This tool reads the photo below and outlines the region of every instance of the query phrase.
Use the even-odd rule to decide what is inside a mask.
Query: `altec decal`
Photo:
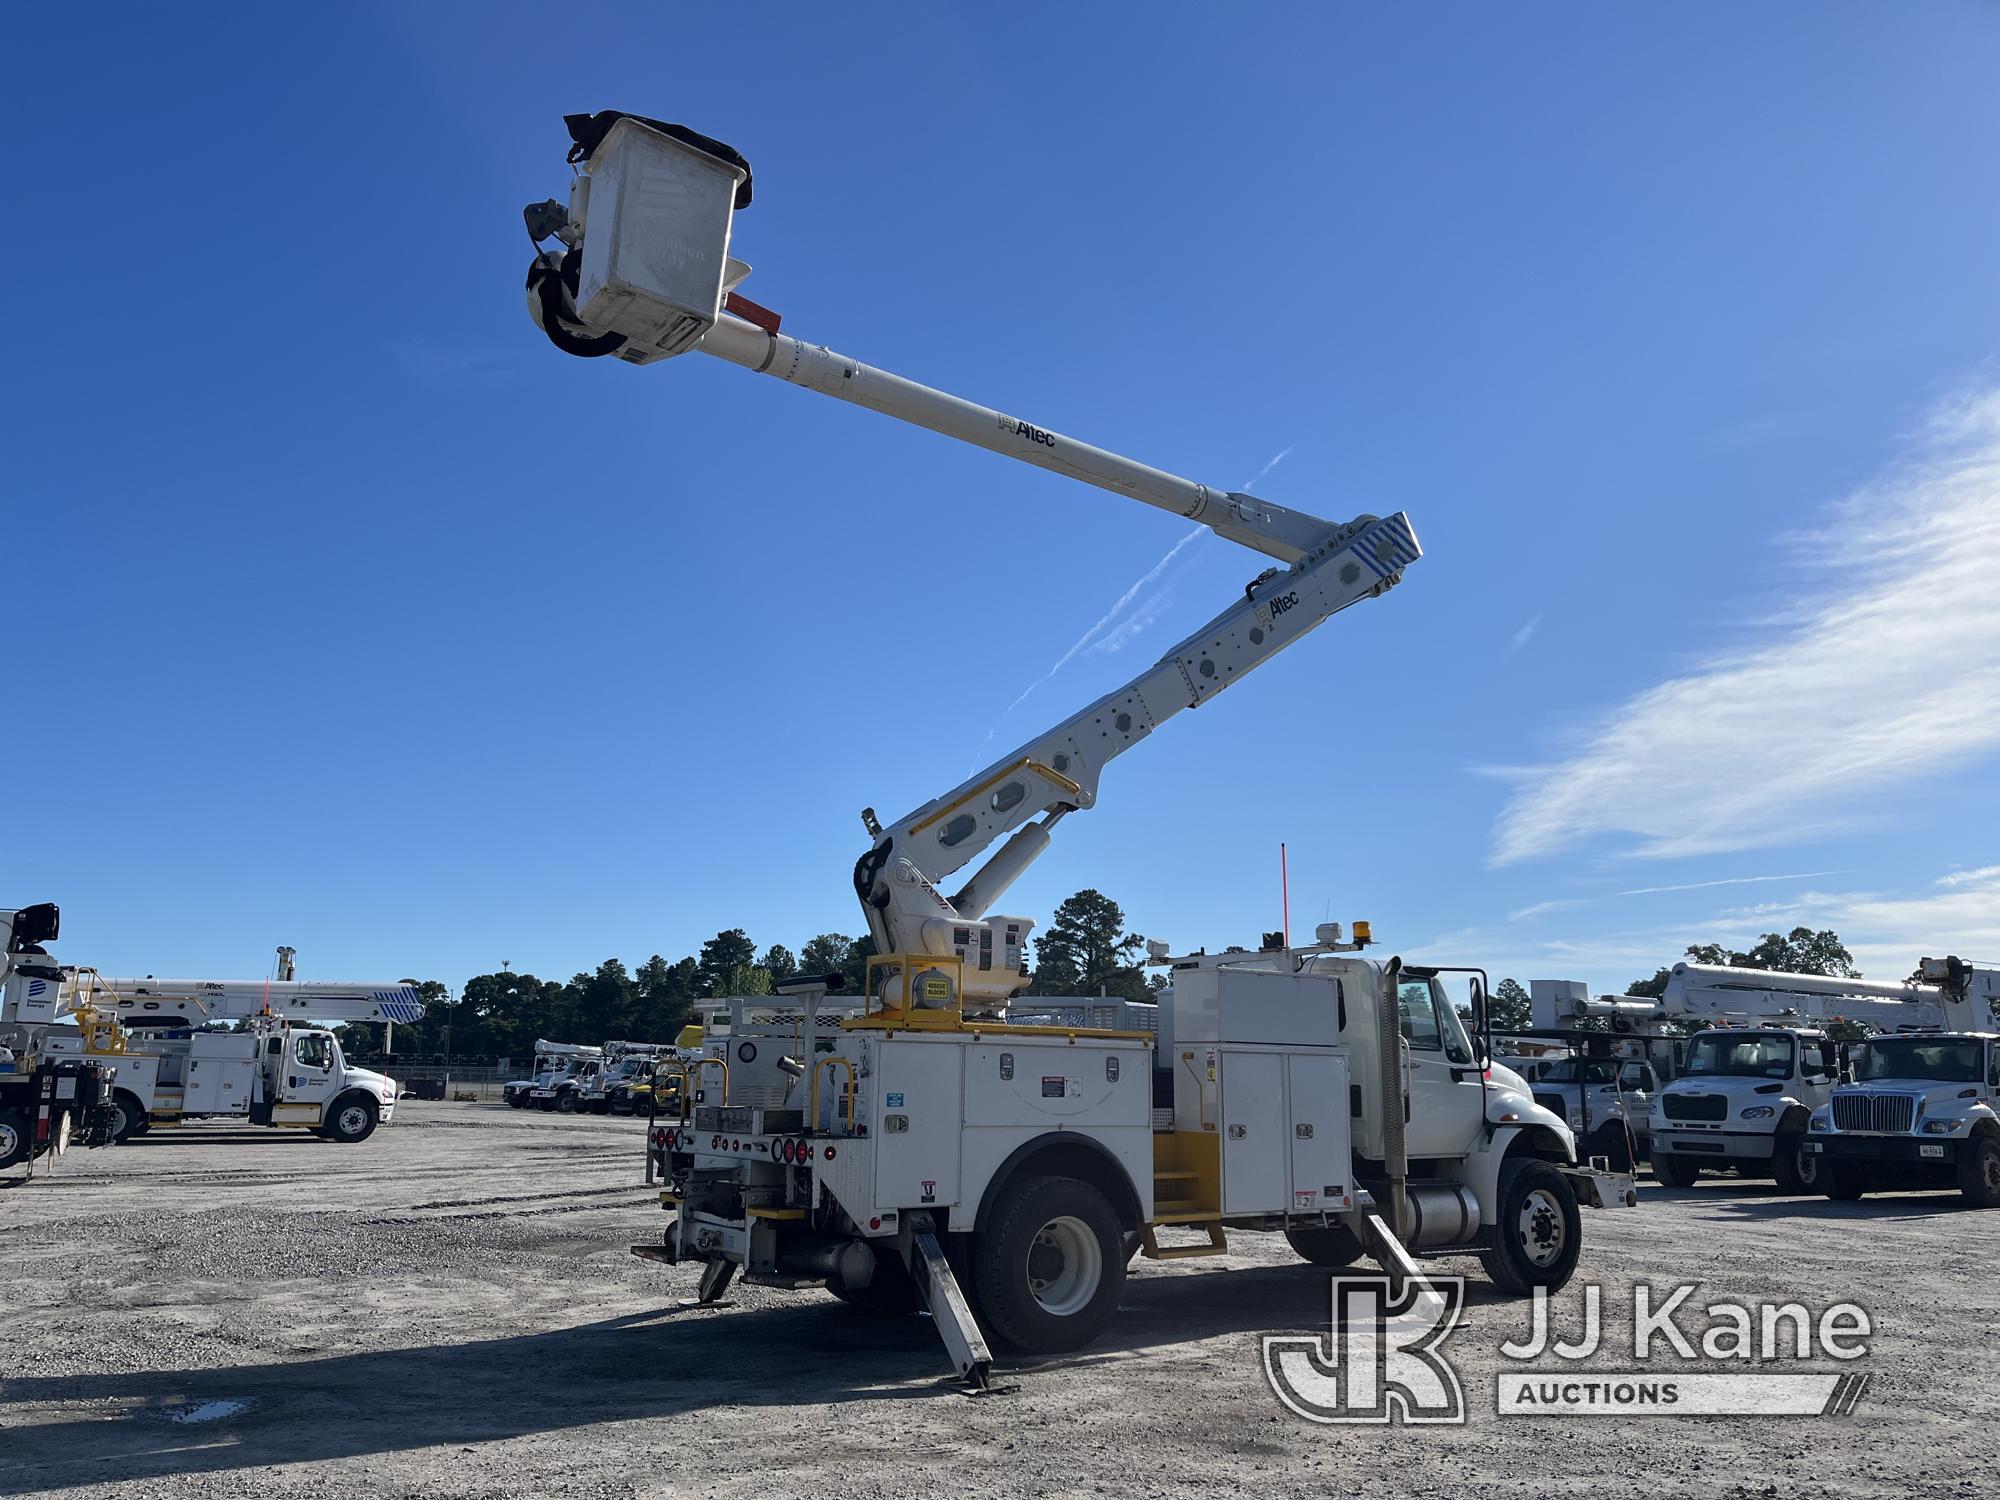
[[[1298,602],[1296,591],[1292,591],[1271,600],[1269,605],[1271,614],[1274,618],[1297,606]]]
[[[1015,434],[1029,441],[1051,447],[1055,446],[1055,438],[1052,434],[1025,422],[1016,422]]]

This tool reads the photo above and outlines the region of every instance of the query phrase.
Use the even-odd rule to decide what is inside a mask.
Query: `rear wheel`
[[[911,1315],[922,1308],[921,1294],[911,1273],[898,1255],[875,1250],[873,1275],[865,1287],[849,1287],[835,1280],[828,1283],[828,1290],[846,1304],[876,1316],[893,1317]]]
[[[147,1121],[145,1111],[134,1095],[121,1091],[114,1094],[109,1106],[112,1112],[112,1143],[120,1143],[145,1132]]]
[[[1665,1186],[1675,1188],[1687,1188],[1693,1186],[1698,1178],[1700,1169],[1697,1163],[1687,1157],[1665,1152],[1656,1151],[1652,1157],[1651,1164],[1655,1180]]]
[[[2000,1138],[1990,1134],[1969,1139],[1961,1149],[1957,1165],[1957,1173],[1960,1190],[1968,1205],[1977,1208],[2000,1208]]]
[[[0,1171],[27,1160],[32,1142],[32,1133],[26,1117],[18,1112],[0,1112]]]
[[[1343,1267],[1351,1264],[1362,1256],[1364,1249],[1357,1237],[1343,1226],[1286,1228],[1285,1236],[1291,1247],[1303,1260],[1318,1266]]]
[[[1115,1313],[1125,1277],[1124,1232],[1104,1194],[1090,1184],[1067,1177],[1039,1177],[1009,1186],[973,1250],[973,1281],[984,1327],[999,1342],[1030,1355],[1077,1350],[1097,1336]]]
[[[1560,1289],[1573,1273],[1581,1248],[1581,1219],[1571,1184],[1553,1164],[1537,1158],[1516,1158],[1502,1167],[1498,1184],[1495,1245],[1481,1254],[1482,1264],[1495,1284],[1504,1290],[1520,1295],[1536,1288]]]
[[[362,1095],[347,1095],[336,1101],[322,1128],[324,1134],[328,1139],[345,1144],[357,1143],[372,1134],[378,1121],[377,1108],[373,1101]]]

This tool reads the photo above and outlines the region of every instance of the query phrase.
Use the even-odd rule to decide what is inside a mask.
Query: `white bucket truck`
[[[1687,1040],[1677,1076],[1653,1097],[1650,1145],[1653,1175],[1668,1187],[1691,1187],[1703,1170],[1732,1170],[1747,1177],[1770,1177],[1788,1194],[1820,1190],[1820,1155],[1806,1150],[1809,1119],[1827,1100],[1841,1073],[1841,1045],[1826,1028],[1835,1021],[1854,1021],[1889,1033],[1972,1028],[1973,1007],[1962,989],[1917,980],[1895,983],[1681,962],[1673,966],[1662,998],[1603,997],[1566,1003],[1566,1017],[1605,1016],[1614,1028],[1657,1037],[1667,1022],[1701,1025]]]
[[[290,950],[280,949],[280,979],[243,981],[107,978],[86,967],[66,970],[59,1010],[76,1024],[50,1029],[50,1050],[99,1060],[114,1070],[115,1139],[123,1141],[159,1125],[177,1125],[194,1119],[233,1118],[253,1125],[301,1128],[335,1142],[356,1143],[393,1118],[399,1088],[394,1078],[349,1064],[327,1022],[410,1022],[421,1018],[424,1004],[414,987],[402,984],[316,983],[289,978]],[[230,1021],[235,1029],[206,1029]]]
[[[1182,960],[1175,968],[1172,1112],[1155,1128],[1151,1033],[1010,1025],[1001,1010],[1026,984],[1032,918],[998,914],[997,904],[1069,815],[1095,807],[1105,767],[1182,712],[1200,707],[1338,612],[1391,591],[1422,552],[1403,513],[1336,521],[1168,473],[1011,414],[932,389],[780,331],[780,318],[737,293],[750,268],[730,254],[733,213],[751,202],[750,165],[732,148],[680,126],[609,111],[568,117],[575,166],[568,201],[532,204],[524,215],[539,252],[527,274],[530,315],[561,350],[645,366],[692,350],[1141,502],[1258,552],[1263,569],[1211,620],[1129,681],[948,791],[887,824],[863,810],[870,844],[852,874],[873,949],[864,1011],[819,1028],[828,982],[787,983],[802,1014],[756,1035],[732,1027],[728,1052],[693,1064],[693,1113],[653,1134],[668,1163],[678,1215],[654,1256],[705,1262],[701,1295],[712,1301],[737,1272],[769,1285],[824,1285],[851,1299],[930,1308],[962,1374],[983,1382],[988,1359],[980,1327],[1020,1349],[1071,1349],[1092,1338],[1115,1307],[1129,1244],[1160,1255],[1156,1227],[1198,1226],[1216,1254],[1230,1225],[1288,1230],[1309,1258],[1336,1264],[1370,1252],[1400,1275],[1416,1275],[1405,1248],[1478,1250],[1504,1285],[1561,1285],[1576,1261],[1576,1191],[1622,1201],[1630,1182],[1577,1172],[1569,1127],[1522,1096],[1494,1090],[1442,992],[1327,936],[1312,950]],[[898,631],[930,628],[894,591],[858,616],[871,663],[890,662]],[[965,529],[949,537],[950,566],[991,567],[991,540]],[[1399,1006],[1423,1039],[1394,1045]],[[971,1278],[978,1321],[959,1292],[959,1267]]]
[[[1878,1036],[1852,1047],[1852,1081],[1835,1088],[1810,1117],[1805,1150],[1817,1162],[1819,1186],[1833,1199],[1859,1199],[1866,1191],[1955,1186],[1972,1207],[2000,1208],[2000,1036],[1992,1029],[2000,1006],[2000,971],[1976,968],[1955,958],[1925,959],[1918,974],[1947,992],[1965,996],[1978,1030]]]

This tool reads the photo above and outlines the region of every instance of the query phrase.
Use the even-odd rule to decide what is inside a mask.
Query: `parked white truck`
[[[1748,1177],[1770,1176],[1787,1193],[1819,1191],[1821,1154],[1806,1150],[1809,1119],[1827,1100],[1841,1073],[1841,1045],[1827,1028],[1836,1021],[1854,1022],[1892,1034],[1988,1026],[1988,996],[2000,997],[1995,972],[1952,959],[1925,959],[1912,980],[1899,983],[1688,963],[1675,963],[1659,1000],[1631,997],[1565,998],[1561,1009],[1568,1022],[1596,1016],[1623,1033],[1658,1038],[1667,1023],[1703,1025],[1687,1040],[1678,1075],[1653,1097],[1650,1146],[1653,1174],[1668,1187],[1691,1187],[1704,1170],[1731,1170]]]
[[[49,1052],[46,1039],[56,1028],[44,1014],[61,988],[64,973],[44,945],[59,939],[60,912],[54,903],[0,911],[0,1171],[59,1155],[73,1145],[95,1147],[111,1144],[117,1118],[110,1101],[112,1070],[98,1061]]]
[[[1875,1037],[1853,1048],[1853,1081],[1833,1089],[1829,1100],[1811,1113],[1805,1150],[1818,1163],[1817,1181],[1829,1198],[1854,1200],[1871,1191],[1955,1186],[1972,1207],[2000,1208],[2000,1036],[1988,1031]]]
[[[513,1108],[527,1108],[536,1091],[550,1089],[567,1075],[572,1064],[599,1055],[599,1049],[578,1044],[562,1043],[538,1039],[535,1044],[534,1055],[528,1078],[503,1082],[502,1100]]]
[[[423,1001],[409,985],[306,982],[290,978],[238,981],[107,978],[86,967],[67,969],[57,1009],[75,1023],[48,1031],[51,1051],[99,1060],[113,1070],[114,1139],[123,1141],[157,1126],[202,1119],[239,1119],[251,1125],[300,1128],[338,1143],[357,1143],[393,1117],[400,1088],[394,1078],[347,1063],[336,1035],[322,1022],[412,1022],[422,1017]],[[289,973],[290,950],[281,950],[281,973]]]

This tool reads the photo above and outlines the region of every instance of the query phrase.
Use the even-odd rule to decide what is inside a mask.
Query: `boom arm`
[[[1244,596],[1136,678],[885,829],[865,811],[874,845],[855,866],[855,887],[879,953],[959,958],[965,999],[1005,1000],[1024,978],[1028,919],[988,916],[995,901],[1048,844],[1056,821],[1095,802],[1102,767],[1184,708],[1199,705],[1343,608],[1386,591],[1422,553],[1406,516],[1362,516],[1343,524],[1189,480],[782,334],[778,319],[734,294],[749,268],[728,255],[733,212],[750,202],[749,164],[728,148],[678,127],[608,113],[567,117],[581,172],[566,208],[550,200],[525,211],[531,238],[567,246],[538,255],[527,276],[530,315],[565,352],[645,364],[693,349],[1172,512],[1282,563],[1251,582]],[[1013,836],[948,899],[936,885],[1010,832]]]
[[[412,1022],[421,1018],[425,1006],[415,987],[402,984],[330,983],[272,980],[222,981],[143,978],[106,978],[89,969],[70,969],[65,980],[64,1008],[71,1011],[87,1007],[116,1015],[127,1024],[155,1024],[167,1021],[196,1025],[210,1021],[249,1019],[266,1014],[311,1022]]]

